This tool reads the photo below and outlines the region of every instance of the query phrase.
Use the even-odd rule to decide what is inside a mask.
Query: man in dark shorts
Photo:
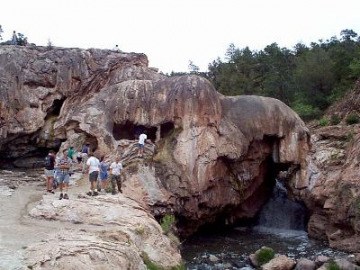
[[[54,194],[53,187],[54,175],[55,157],[55,151],[52,150],[51,149],[45,159],[45,168],[46,184],[46,188],[47,192]]]
[[[98,195],[97,184],[97,180],[99,175],[100,169],[100,161],[91,153],[89,153],[89,157],[86,163],[86,164],[88,167],[89,176],[90,186],[90,190],[87,194],[87,195],[92,196],[96,196]]]

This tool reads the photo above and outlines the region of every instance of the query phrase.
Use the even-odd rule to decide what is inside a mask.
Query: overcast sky
[[[340,30],[351,29],[360,35],[360,0],[217,0],[22,0],[3,0],[0,5],[0,23],[4,31],[3,36],[4,41],[10,39],[13,30],[25,34],[31,43],[46,46],[50,39],[54,46],[89,48],[103,48],[112,49],[117,43],[122,51],[145,53],[148,57],[150,66],[157,67],[165,73],[173,71],[188,71],[189,59],[203,71],[207,70],[208,64],[219,57],[223,58],[230,43],[234,43],[236,47],[243,48],[248,46],[253,50],[260,50],[274,42],[283,47],[292,48],[298,41],[308,45],[321,39],[325,40],[333,36],[340,37]]]

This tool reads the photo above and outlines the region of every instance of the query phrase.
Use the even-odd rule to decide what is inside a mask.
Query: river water
[[[248,259],[249,255],[264,246],[272,247],[276,253],[288,256],[290,258],[295,259],[306,258],[314,261],[318,255],[324,255],[334,258],[347,257],[348,254],[330,249],[327,242],[309,239],[305,230],[306,226],[307,215],[306,208],[301,204],[288,200],[286,189],[277,181],[270,199],[263,207],[258,217],[256,226],[248,227],[237,227],[224,230],[199,233],[185,240],[182,245],[182,253],[187,269],[195,270],[232,269],[254,269],[250,264]]]

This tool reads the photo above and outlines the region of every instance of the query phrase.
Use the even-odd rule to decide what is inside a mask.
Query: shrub
[[[326,118],[324,118],[320,119],[320,123],[319,121],[320,126],[324,127],[327,126],[328,126],[329,122]]]
[[[174,215],[165,215],[162,219],[161,224],[161,228],[162,226],[163,231],[165,234],[169,233],[171,229],[174,225],[175,223],[175,219]]]
[[[334,261],[330,261],[327,266],[326,269],[329,270],[341,270],[340,266]]]
[[[355,124],[359,123],[359,117],[357,115],[353,114],[349,114],[346,118],[346,123],[349,125]]]
[[[266,247],[262,247],[256,254],[256,259],[260,266],[268,262],[272,259],[274,258],[275,254],[274,250],[272,248]]]
[[[320,116],[321,112],[319,108],[316,108],[311,105],[307,104],[304,104],[300,102],[298,102],[294,104],[293,103],[292,108],[295,112],[296,111],[303,120],[308,121],[312,119],[314,119]]]
[[[331,115],[330,121],[331,125],[338,125],[341,121],[341,120],[339,116],[334,114],[335,115]]]

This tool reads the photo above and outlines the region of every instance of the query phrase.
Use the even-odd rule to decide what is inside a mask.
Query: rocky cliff
[[[118,53],[105,50],[88,49],[90,50],[34,47],[0,46],[0,120],[0,155],[20,165],[27,156],[42,154],[39,150],[71,145],[78,149],[86,142],[90,143],[93,151],[108,158],[116,154],[122,157],[126,167],[124,175],[124,193],[150,209],[155,216],[160,217],[168,213],[174,213],[179,221],[179,227],[184,234],[194,231],[200,225],[213,221],[231,222],[239,218],[252,218],[267,199],[276,175],[281,171],[294,190],[304,190],[309,184],[306,175],[306,159],[309,148],[309,131],[299,117],[288,107],[276,99],[253,96],[227,97],[220,95],[206,79],[196,76],[184,76],[170,77],[157,73],[156,69],[149,68],[146,55],[133,53]],[[146,130],[150,139],[156,143],[155,149],[147,148],[147,157],[143,160],[137,159],[134,133],[139,128]]]
[[[325,116],[328,120],[329,126],[322,127],[316,126],[313,122],[311,139],[313,145],[312,150],[309,154],[308,159],[308,179],[309,184],[307,189],[295,192],[306,202],[308,208],[311,212],[308,228],[309,234],[314,237],[328,240],[331,246],[336,248],[353,252],[358,252],[360,249],[360,185],[359,179],[360,149],[360,124],[348,125],[345,120],[347,115],[351,114],[358,115],[360,106],[359,98],[360,94],[360,82],[358,81],[354,89],[348,93],[345,97],[330,108]],[[334,115],[338,115],[339,123],[335,125],[331,123],[331,119]]]

